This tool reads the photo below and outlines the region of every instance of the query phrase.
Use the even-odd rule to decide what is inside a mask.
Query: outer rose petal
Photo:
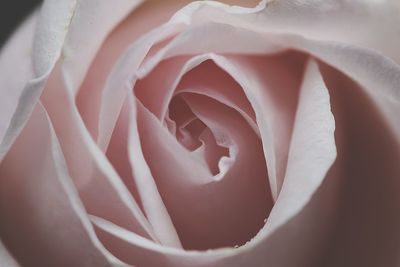
[[[13,115],[9,126],[0,145],[0,161],[1,161],[13,143],[25,124],[33,110],[48,78],[61,52],[61,47],[63,43],[73,11],[75,5],[70,3],[70,1],[65,1],[49,0],[43,4],[37,24],[33,42],[32,59],[33,70],[34,72],[33,78],[26,82],[21,92],[18,104]],[[55,17],[53,13],[58,14]],[[0,90],[5,90],[2,87]]]
[[[26,83],[33,78],[32,58],[31,58],[34,29],[38,14],[36,11],[24,22],[11,38],[6,45],[1,51],[0,56],[0,143],[1,143],[16,107],[18,103],[18,99]]]
[[[37,105],[29,121],[0,165],[0,234],[3,240],[23,266],[85,266],[89,265],[102,266],[110,266],[108,261],[119,262],[105,251],[97,240],[86,219],[70,183],[59,148],[46,115],[42,107]]]

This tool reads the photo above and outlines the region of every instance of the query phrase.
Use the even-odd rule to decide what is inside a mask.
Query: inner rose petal
[[[225,156],[229,156],[229,151],[227,147],[218,145],[212,132],[203,121],[194,114],[185,100],[185,99],[180,96],[174,97],[169,106],[169,117],[176,122],[177,127],[177,131],[175,132],[175,136],[180,143],[186,148],[194,153],[199,154],[199,158],[204,159],[212,175],[217,175],[220,171],[218,166],[221,158]]]
[[[259,135],[259,130],[256,121],[256,115],[250,103],[241,86],[224,70],[219,67],[211,60],[206,60],[183,76],[178,85],[175,91],[174,95],[184,92],[198,93],[215,99],[222,103],[231,107],[238,111],[249,124],[252,129]]]
[[[185,93],[183,97],[193,113],[211,130],[204,139],[207,141],[211,134],[219,145],[223,144],[230,147],[235,158],[223,179],[216,181],[209,171],[203,171],[198,158],[180,144],[154,115],[144,107],[139,105],[138,122],[143,152],[156,182],[160,193],[172,219],[184,248],[189,249],[205,249],[241,245],[250,240],[261,229],[273,203],[268,184],[268,180],[261,142],[259,138],[239,113],[233,109],[217,101],[205,96]]]

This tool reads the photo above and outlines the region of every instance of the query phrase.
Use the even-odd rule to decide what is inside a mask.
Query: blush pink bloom
[[[46,266],[227,267],[317,267],[400,266],[400,5],[394,0],[317,0],[233,1],[45,0],[39,9],[24,22],[0,52],[0,266]]]

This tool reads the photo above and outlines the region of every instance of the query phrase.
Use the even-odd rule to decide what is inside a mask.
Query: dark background
[[[7,39],[11,34],[18,26],[29,14],[31,12],[43,1],[40,0],[1,0],[0,17],[0,47],[2,47]]]

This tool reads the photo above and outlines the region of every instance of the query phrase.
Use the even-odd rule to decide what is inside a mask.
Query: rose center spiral
[[[229,157],[229,149],[218,144],[215,137],[209,127],[193,112],[182,94],[174,97],[173,98],[169,105],[169,112],[165,122],[171,134],[174,135],[178,142],[184,147],[191,152],[201,154],[203,157],[207,166],[212,174],[213,175],[217,175],[220,171],[219,166],[218,165],[222,157]]]

